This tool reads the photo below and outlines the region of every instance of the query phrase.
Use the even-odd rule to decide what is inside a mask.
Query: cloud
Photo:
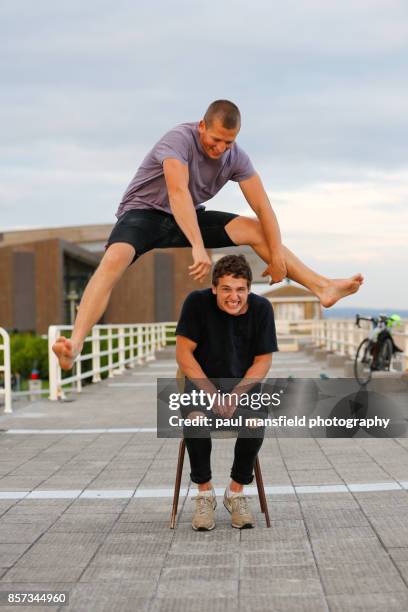
[[[402,205],[408,201],[408,170],[402,172],[373,174],[358,182],[327,182],[311,184],[292,191],[276,192],[277,200],[284,200],[287,204],[277,209],[283,232],[289,236],[308,236],[309,240],[308,253],[316,251],[316,244],[324,248],[324,257],[330,261],[337,259],[361,262],[382,260],[387,249],[401,257],[406,255],[406,229],[408,225],[408,207]],[[275,192],[271,191],[268,196],[274,203]]]

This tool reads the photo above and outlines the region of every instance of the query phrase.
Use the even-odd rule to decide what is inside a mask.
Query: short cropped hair
[[[244,255],[227,255],[218,260],[213,268],[212,281],[213,286],[217,286],[220,278],[226,275],[230,275],[236,278],[242,278],[246,279],[249,287],[252,281],[252,271]]]
[[[239,109],[233,102],[226,100],[216,100],[210,104],[204,116],[204,121],[207,128],[211,126],[214,118],[218,118],[221,122],[223,128],[228,129],[235,129],[240,127],[241,123],[241,117]]]

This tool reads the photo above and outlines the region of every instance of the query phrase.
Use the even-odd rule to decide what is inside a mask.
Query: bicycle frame
[[[391,340],[393,349],[393,354],[400,352],[403,352],[395,343],[394,339],[390,330],[388,326],[389,317],[386,315],[379,315],[379,317],[363,317],[357,314],[355,323],[357,327],[360,327],[360,321],[364,320],[368,321],[372,323],[372,328],[369,332],[367,338],[374,344],[382,344],[387,338]]]
[[[360,327],[360,321],[365,320],[371,323],[372,327],[368,334],[367,338],[363,339],[359,346],[355,357],[354,370],[356,378],[360,385],[365,385],[369,382],[373,371],[389,371],[392,358],[395,353],[402,352],[396,345],[392,336],[389,323],[390,317],[383,315],[376,317],[363,317],[357,314],[356,317],[356,326]],[[363,365],[363,369],[359,371],[359,365]],[[364,371],[364,364],[366,367]]]

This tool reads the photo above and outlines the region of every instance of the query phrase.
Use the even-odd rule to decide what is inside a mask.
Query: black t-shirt
[[[194,356],[208,378],[242,378],[253,363],[255,356],[274,352],[278,350],[273,310],[271,304],[266,298],[250,293],[248,297],[248,308],[246,313],[236,316],[228,314],[217,306],[216,298],[211,289],[191,292],[185,300],[176,330],[176,335],[184,336],[197,343]]]

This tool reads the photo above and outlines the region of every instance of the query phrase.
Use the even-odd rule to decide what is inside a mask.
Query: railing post
[[[347,334],[347,346],[346,355],[350,358],[354,356],[354,324],[349,321],[348,320],[346,324]]]
[[[342,354],[343,350],[343,344],[344,340],[343,331],[343,322],[339,320],[338,323],[338,347],[337,352],[341,354]]]
[[[57,357],[52,350],[52,347],[56,340],[59,334],[58,330],[58,326],[51,325],[53,326],[49,326],[48,333],[48,350],[49,372],[49,400],[53,401],[57,401],[59,394],[58,390],[60,373],[60,369]]]
[[[331,319],[328,323],[328,339],[327,350],[331,351],[333,346],[334,330],[334,326],[332,321]]]
[[[130,368],[133,368],[135,364],[135,358],[134,331],[134,327],[132,324],[129,328],[129,350],[130,348],[129,356],[130,360],[129,365]]]
[[[161,339],[162,347],[164,348],[166,345],[166,325],[164,322],[161,327]]]
[[[155,324],[151,324],[150,331],[151,329],[151,346],[152,358],[155,359],[156,339],[156,331]]]
[[[112,327],[109,327],[108,330],[107,341],[108,339],[108,378],[112,378],[114,376],[113,373],[113,356],[112,352],[113,348],[112,335]]]
[[[0,334],[2,338],[3,344],[2,346],[3,350],[3,363],[4,385],[4,413],[8,414],[12,413],[11,384],[11,371],[10,348],[10,339],[9,335],[6,330],[0,327]]]
[[[92,381],[94,383],[101,381],[100,369],[101,365],[100,358],[100,329],[96,326],[91,330],[92,336],[92,368],[93,372]]]
[[[82,362],[79,355],[74,365],[75,369],[75,375],[78,377],[76,381],[76,390],[79,394],[82,390],[82,380],[81,376],[82,372]]]
[[[120,327],[118,330],[119,337],[118,340],[118,345],[119,349],[118,356],[119,361],[118,365],[118,369],[121,374],[125,371],[125,363],[124,365],[125,357],[125,342],[124,333],[125,335],[124,327]]]
[[[155,350],[159,351],[162,347],[161,344],[161,340],[160,325],[161,324],[157,323],[155,325]]]
[[[342,343],[341,354],[345,356],[347,355],[347,341],[348,343],[347,334],[347,321],[343,321],[342,324]]]
[[[143,325],[139,324],[137,328],[137,361],[138,365],[143,365],[144,363],[143,340]]]
[[[154,325],[148,325],[147,328],[146,333],[147,337],[146,358],[147,361],[151,361],[155,360],[154,351]]]
[[[342,333],[341,322],[339,321],[336,322],[337,334],[337,345],[335,349],[336,352],[341,353],[342,349]]]
[[[357,327],[353,325],[352,334],[352,345],[351,349],[350,356],[352,359],[354,357],[355,349],[355,347],[358,347],[359,341],[359,331]]]

